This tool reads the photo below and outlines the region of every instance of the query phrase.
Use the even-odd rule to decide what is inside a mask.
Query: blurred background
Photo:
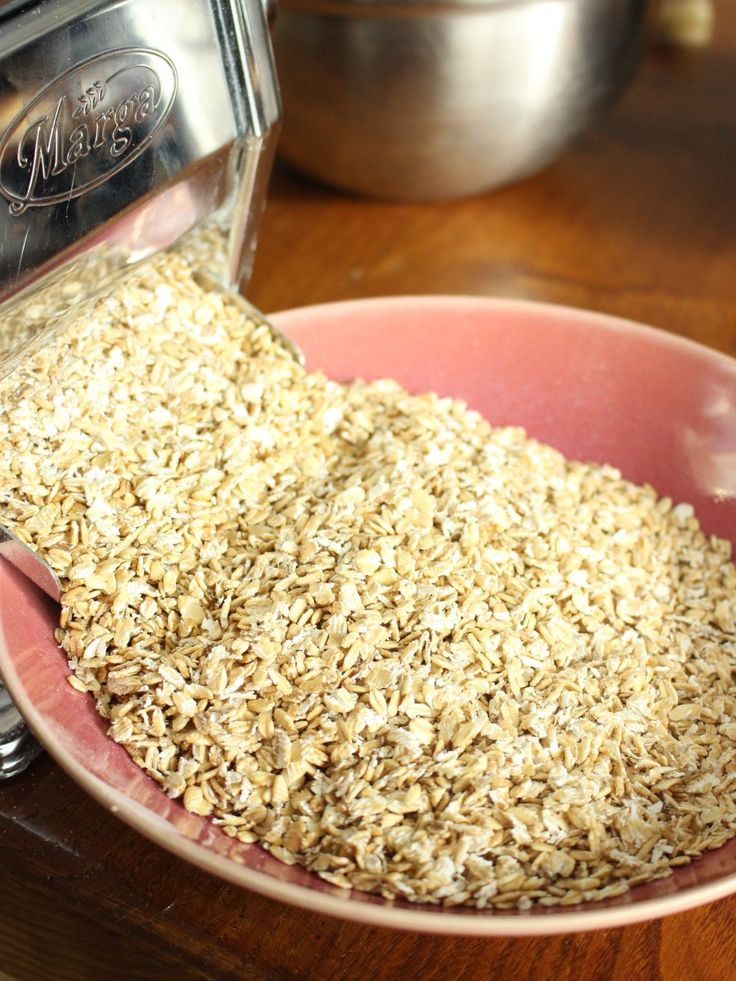
[[[335,299],[398,293],[465,293],[522,297],[591,308],[659,325],[728,351],[736,350],[736,250],[733,215],[736,190],[734,97],[736,93],[736,3],[692,0],[639,4],[618,0],[615,21],[620,27],[623,9],[640,34],[623,45],[629,59],[640,44],[639,64],[627,82],[628,62],[617,70],[619,93],[601,100],[576,134],[569,133],[552,158],[530,177],[519,177],[489,191],[419,203],[346,189],[325,176],[318,180],[294,163],[291,143],[301,130],[290,113],[291,91],[284,44],[293,34],[284,8],[276,18],[274,40],[284,96],[285,118],[278,163],[270,189],[248,296],[266,311]],[[489,6],[489,17],[502,8],[596,8],[600,13],[608,5],[600,0],[533,2]],[[324,152],[324,139],[315,135],[312,144]],[[371,128],[371,119],[360,117],[360,125]]]

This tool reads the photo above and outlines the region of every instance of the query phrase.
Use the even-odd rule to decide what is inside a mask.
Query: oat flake
[[[63,582],[61,643],[70,658],[72,686],[92,693],[114,739],[172,795],[244,841],[258,841],[284,861],[301,863],[333,883],[417,901],[505,908],[565,904],[615,895],[719,845],[736,833],[736,574],[727,542],[704,537],[691,510],[626,481],[612,468],[573,462],[514,428],[493,428],[458,400],[408,394],[392,381],[342,386],[302,369],[265,327],[252,324],[234,302],[198,286],[182,256],[152,260],[97,306],[90,321],[38,352],[0,386],[0,512],[3,522],[49,561]]]

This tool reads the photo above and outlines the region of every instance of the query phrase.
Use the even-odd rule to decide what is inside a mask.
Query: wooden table
[[[551,169],[524,184],[473,200],[429,205],[402,205],[351,199],[279,170],[274,179],[249,296],[265,310],[358,296],[441,292],[512,296],[583,306],[652,323],[736,354],[736,4],[722,0],[716,46],[694,58],[652,53],[624,100]],[[365,928],[287,908],[229,886],[184,865],[123,826],[84,795],[46,756],[23,776],[0,785],[0,974],[27,981],[38,979],[231,978],[256,979],[535,979],[714,981],[735,977],[736,897],[668,920],[608,932],[537,940],[474,940],[430,937]]]

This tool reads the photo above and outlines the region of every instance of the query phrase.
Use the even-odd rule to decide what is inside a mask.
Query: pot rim
[[[487,10],[502,10],[519,7],[562,5],[579,5],[589,3],[591,0],[280,0],[279,8],[285,11],[297,13],[327,14],[351,17],[358,16],[372,18],[377,18],[393,14],[412,15],[456,11],[471,13]],[[652,0],[626,0],[630,6],[644,10]],[[618,4],[621,0],[603,0]]]

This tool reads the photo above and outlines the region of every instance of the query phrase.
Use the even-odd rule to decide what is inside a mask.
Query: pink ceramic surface
[[[571,456],[616,464],[632,480],[652,482],[660,492],[694,504],[706,528],[736,542],[736,361],[664,333],[619,320],[573,310],[512,301],[442,297],[358,301],[294,310],[275,316],[275,322],[304,348],[309,368],[320,368],[337,380],[394,376],[411,390],[430,390],[463,398],[495,424],[518,423]],[[66,664],[53,639],[54,607],[0,557],[0,669],[17,704],[51,754],[83,788],[134,828],[169,850],[216,875],[276,899],[363,922],[425,931],[482,935],[527,935],[611,927],[680,911],[736,892],[736,841],[665,878],[615,899],[557,910],[548,908],[514,913],[412,906],[339,890],[295,867],[286,867],[259,848],[234,842],[204,819],[187,813],[131,762],[124,750],[107,738],[90,696],[79,694],[66,683]]]

